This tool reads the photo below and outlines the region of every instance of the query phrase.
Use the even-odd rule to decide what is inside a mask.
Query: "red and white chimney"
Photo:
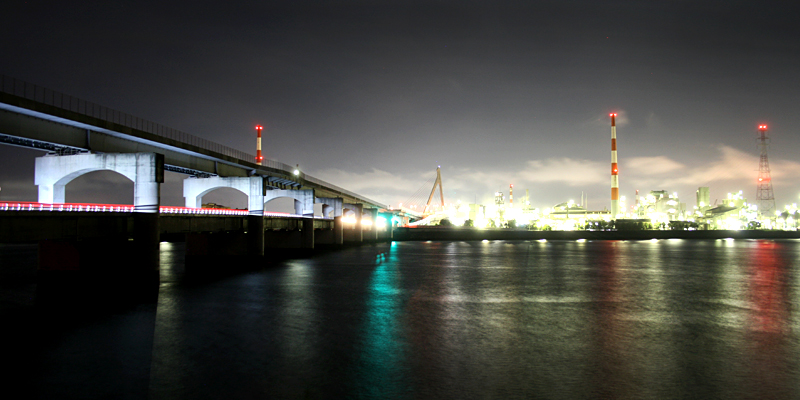
[[[256,127],[257,135],[257,147],[255,160],[257,165],[262,165],[263,158],[262,153],[262,135],[261,137],[263,127],[261,125],[257,125]]]
[[[611,121],[611,218],[616,219],[619,212],[619,190],[618,169],[615,120],[617,115],[616,113],[610,113]]]

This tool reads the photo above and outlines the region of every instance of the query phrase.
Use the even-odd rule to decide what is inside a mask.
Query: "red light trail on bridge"
[[[135,207],[131,205],[90,203],[55,203],[55,204],[32,202],[0,202],[0,211],[29,211],[33,212],[40,211],[65,212],[116,212],[131,213],[135,212]],[[168,206],[160,206],[159,210],[161,214],[181,214],[204,215],[236,215],[245,216],[249,215],[249,210],[212,208],[199,208]],[[302,215],[282,212],[276,212],[264,211],[263,216],[295,218],[309,218]],[[315,219],[333,219],[318,216],[314,216]]]

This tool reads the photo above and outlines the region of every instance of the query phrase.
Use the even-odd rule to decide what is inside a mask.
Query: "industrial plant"
[[[782,210],[776,208],[769,167],[767,125],[758,125],[758,145],[761,150],[755,202],[750,202],[740,190],[712,203],[709,186],[697,187],[694,204],[688,203],[675,192],[661,189],[652,190],[642,195],[637,188],[633,201],[629,203],[625,196],[620,196],[616,127],[616,113],[611,113],[611,192],[609,207],[601,210],[590,210],[587,206],[587,196],[582,195],[579,202],[569,200],[543,209],[532,207],[528,189],[520,201],[514,202],[514,184],[509,185],[507,199],[503,191],[495,191],[493,204],[445,204],[440,167],[436,171],[436,180],[424,205],[401,205],[397,209],[418,217],[416,221],[409,222],[408,226],[459,226],[477,228],[496,228],[563,231],[582,230],[740,230],[748,229],[798,230],[797,204],[786,205]],[[439,191],[439,204],[432,203],[437,187]]]

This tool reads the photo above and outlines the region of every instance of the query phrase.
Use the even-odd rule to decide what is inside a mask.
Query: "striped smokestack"
[[[512,208],[513,206],[513,184],[510,184],[509,197],[509,201]]]
[[[262,148],[261,143],[262,139],[261,135],[263,127],[261,125],[257,125],[256,127],[257,133],[257,142],[256,163],[258,165],[262,165],[263,158],[262,153]]]
[[[616,137],[616,132],[615,119],[617,115],[616,113],[610,114],[611,120],[611,218],[616,219],[619,212],[619,192],[618,169]]]

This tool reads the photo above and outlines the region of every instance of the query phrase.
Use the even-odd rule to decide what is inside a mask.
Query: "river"
[[[651,241],[505,241],[399,242],[368,245],[275,264],[267,268],[198,283],[183,278],[182,244],[162,243],[161,285],[157,304],[139,305],[102,316],[80,317],[45,315],[23,305],[5,308],[14,333],[3,336],[18,372],[6,375],[12,385],[24,385],[35,398],[118,398],[187,399],[253,398],[320,399],[577,399],[600,398],[633,399],[783,399],[800,397],[800,348],[798,319],[800,240],[655,240]],[[26,257],[6,256],[4,269]]]

